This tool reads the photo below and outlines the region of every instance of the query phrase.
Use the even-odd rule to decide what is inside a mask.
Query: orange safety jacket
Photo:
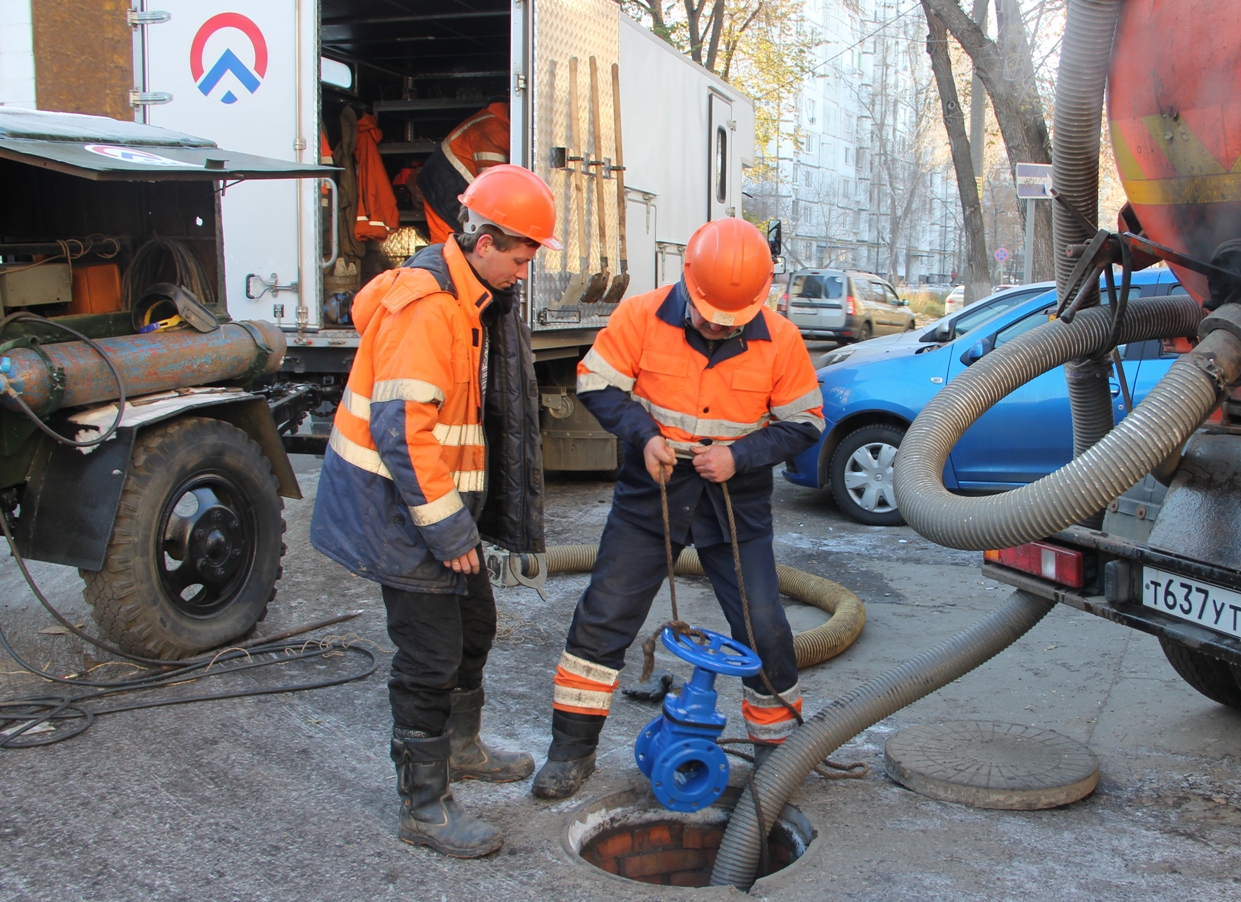
[[[432,243],[440,243],[459,227],[460,204],[457,199],[482,170],[509,161],[510,135],[509,103],[497,102],[474,114],[453,129],[418,172],[417,184],[422,193]]]
[[[476,523],[485,499],[487,450],[483,420],[483,367],[490,332],[483,322],[484,311],[494,302],[492,292],[481,282],[452,238],[446,245],[426,248],[406,266],[382,273],[361,290],[354,300],[353,317],[362,338],[334,422],[321,473],[310,538],[317,549],[359,575],[398,588],[429,592],[461,592],[465,584],[442,564],[477,547],[481,537]],[[510,453],[501,449],[507,471],[497,496],[509,492],[509,483],[520,483],[520,462],[507,463]],[[504,405],[521,407],[506,386],[487,385],[487,391],[501,391]],[[533,386],[518,386],[522,396],[532,395]],[[531,539],[541,551],[541,531]]]
[[[386,239],[391,231],[398,229],[400,225],[396,198],[377,146],[383,135],[373,114],[365,114],[359,118],[357,142],[354,153],[357,165],[358,205],[354,230],[355,237],[360,241]]]

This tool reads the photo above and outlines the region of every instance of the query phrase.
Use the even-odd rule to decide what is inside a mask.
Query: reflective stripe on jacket
[[[489,105],[456,126],[434,151],[419,171],[416,184],[423,195],[425,206],[455,231],[459,221],[460,205],[457,198],[483,169],[509,161],[510,137],[509,103],[497,102]]]
[[[710,343],[686,322],[688,298],[681,283],[622,301],[578,368],[578,397],[606,429],[626,441],[626,457],[618,477],[614,510],[628,521],[662,533],[659,490],[643,466],[641,450],[652,436],[663,434],[682,458],[689,456],[688,448],[704,438],[730,445],[738,473],[728,482],[740,541],[771,534],[771,467],[804,451],[816,441],[824,428],[817,377],[797,328],[768,309],[728,338]],[[673,540],[683,543],[704,490],[719,514],[723,512],[722,493],[699,477],[688,460],[680,460],[669,480],[668,492]],[[724,517],[719,531],[695,524],[693,541],[700,546],[729,539]]]
[[[483,508],[487,454],[481,373],[489,331],[482,322],[493,295],[477,278],[460,249],[451,241],[422,250],[407,266],[381,274],[357,294],[352,312],[362,338],[334,424],[321,473],[310,538],[316,548],[357,574],[398,588],[434,592],[463,592],[465,580],[441,563],[471,551],[481,540],[476,520]],[[527,536],[541,548],[541,497],[516,506],[540,515]],[[528,484],[506,472],[501,493],[525,491]],[[507,346],[520,343],[515,316],[507,316],[516,340],[504,339],[504,355],[517,354]],[[488,391],[511,400],[507,375]],[[520,409],[505,431],[524,432],[525,412]],[[506,461],[514,452],[502,449],[498,451]],[[536,452],[533,466],[542,466]]]

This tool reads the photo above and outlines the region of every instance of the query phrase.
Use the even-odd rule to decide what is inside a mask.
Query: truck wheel
[[[177,659],[213,648],[245,635],[263,618],[281,573],[283,506],[271,468],[259,447],[241,429],[211,418],[190,417],[155,427],[137,438],[103,569],[80,572],[85,582],[84,596],[106,637],[128,653],[154,658]]]
[[[1190,648],[1174,640],[1159,637],[1160,644],[1168,661],[1180,677],[1193,688],[1206,697],[1220,704],[1241,710],[1241,683],[1239,679],[1238,669],[1227,663]]]
[[[883,424],[876,424],[855,429],[840,442],[832,457],[829,476],[832,493],[840,509],[854,520],[867,525],[902,525],[904,521],[897,507],[893,487],[892,463],[905,432],[901,427]]]

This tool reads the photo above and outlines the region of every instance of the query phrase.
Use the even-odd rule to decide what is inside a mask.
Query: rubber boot
[[[450,780],[455,781],[471,779],[489,782],[502,783],[524,780],[534,772],[534,759],[529,753],[499,751],[492,748],[480,738],[479,734],[484,695],[482,687],[474,690],[454,690],[451,694],[451,712],[445,729],[452,745],[449,766]]]
[[[444,855],[457,858],[476,858],[494,853],[502,847],[504,834],[490,825],[465,813],[455,800],[448,782],[448,761],[451,752],[449,736],[428,737],[420,732],[394,728],[390,754],[397,767],[398,791],[402,801],[399,836],[402,841],[415,845],[425,845]]]
[[[548,759],[536,775],[533,786],[533,795],[544,799],[561,799],[573,796],[595,769],[597,744],[606,716],[579,714],[553,710],[553,739],[548,752]]]

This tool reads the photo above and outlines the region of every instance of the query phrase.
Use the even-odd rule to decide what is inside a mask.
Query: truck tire
[[[84,596],[105,636],[128,653],[151,658],[178,659],[225,644],[246,634],[264,617],[282,570],[283,503],[268,460],[243,430],[211,418],[188,417],[154,427],[137,438],[102,570],[79,571],[85,583]]]
[[[835,449],[829,468],[829,480],[833,495],[840,509],[851,518],[866,525],[902,525],[904,521],[897,507],[893,490],[892,461],[906,431],[896,425],[874,424],[859,428],[848,434]]]
[[[1209,656],[1175,641],[1161,636],[1159,640],[1166,658],[1178,675],[1195,690],[1215,702],[1241,711],[1241,683],[1237,669],[1228,663]]]

